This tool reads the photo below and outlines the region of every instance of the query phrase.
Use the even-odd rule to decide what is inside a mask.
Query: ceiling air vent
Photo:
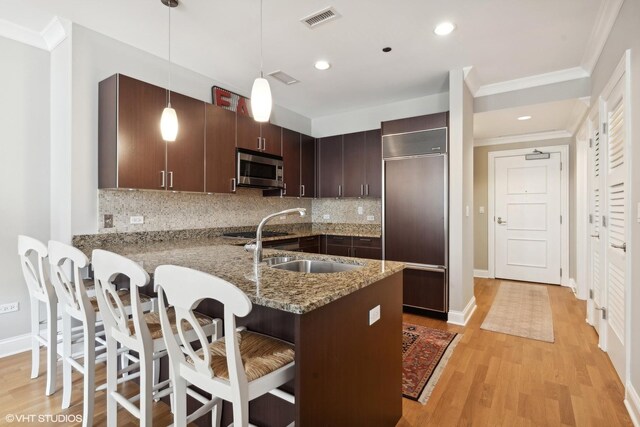
[[[267,74],[270,76],[283,83],[287,85],[291,85],[299,82],[300,81],[291,76],[279,70]]]
[[[310,28],[314,28],[319,25],[335,19],[341,16],[333,7],[328,7],[324,9],[314,13],[302,19],[300,21]]]

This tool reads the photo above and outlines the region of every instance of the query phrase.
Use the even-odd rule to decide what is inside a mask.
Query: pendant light
[[[162,3],[167,6],[169,10],[168,27],[168,50],[169,72],[168,102],[162,113],[160,124],[162,138],[167,142],[174,142],[176,139],[178,131],[178,121],[176,111],[171,106],[171,8],[178,6],[178,0],[161,0]]]
[[[272,107],[272,98],[269,83],[263,76],[263,32],[262,28],[263,22],[263,2],[260,0],[260,77],[256,78],[253,84],[251,95],[251,107],[254,120],[261,122],[268,122]]]

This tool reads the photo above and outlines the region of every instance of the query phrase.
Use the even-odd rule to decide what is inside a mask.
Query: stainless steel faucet
[[[265,224],[270,220],[278,216],[291,214],[294,213],[298,213],[302,217],[306,215],[306,208],[293,208],[291,209],[283,210],[283,211],[271,214],[262,219],[257,228],[256,237],[255,241],[247,243],[244,247],[246,251],[252,250],[253,252],[254,265],[258,265],[262,260],[262,230]]]

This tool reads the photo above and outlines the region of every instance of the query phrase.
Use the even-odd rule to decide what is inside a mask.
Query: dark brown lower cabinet
[[[351,254],[352,257],[372,259],[380,260],[382,257],[382,252],[381,248],[361,247],[352,247]]]
[[[381,240],[380,238],[372,238],[349,236],[334,236],[330,235],[325,237],[324,253],[330,255],[354,257],[372,259],[382,259]]]
[[[447,312],[447,295],[446,272],[421,270],[406,268],[404,272],[403,297],[403,304],[406,306],[430,310],[443,313]]]
[[[303,237],[299,238],[299,246],[301,252],[312,253],[320,253],[320,236],[311,236],[307,237]]]

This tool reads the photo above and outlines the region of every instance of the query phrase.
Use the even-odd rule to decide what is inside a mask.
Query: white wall
[[[640,14],[640,0],[626,0],[623,4],[616,21],[594,70],[592,74],[591,84],[592,103],[595,102],[627,49],[631,49],[631,110],[627,119],[631,124],[631,146],[630,167],[632,175],[628,204],[633,213],[634,219],[638,214],[638,203],[640,203],[640,29],[638,18]],[[634,220],[630,225],[632,238],[628,245],[628,256],[633,257],[631,282],[630,309],[628,313],[630,317],[630,352],[627,385],[628,390],[633,389],[637,396],[640,391],[640,263],[636,261],[640,259],[640,223]],[[640,417],[640,401],[635,401],[636,416]],[[640,418],[635,421],[640,423]]]
[[[312,136],[317,137],[323,137],[381,128],[381,122],[409,117],[413,117],[442,112],[449,110],[449,93],[443,93],[385,104],[378,106],[355,110],[316,118],[312,119]]]
[[[464,80],[464,74],[463,69],[450,71],[450,141],[449,162],[450,166],[449,201],[449,311],[449,321],[453,323],[463,323],[475,307],[473,270],[474,232],[473,217],[471,213],[473,206],[473,97]]]
[[[72,93],[72,153],[67,166],[72,166],[72,175],[71,234],[84,234],[97,232],[97,171],[98,161],[97,150],[98,128],[98,82],[116,73],[121,73],[154,84],[166,87],[168,83],[168,62],[161,58],[120,42],[78,25],[74,24],[72,39],[73,46]],[[208,77],[180,67],[172,66],[172,90],[211,103],[211,86],[216,85],[223,85]],[[278,124],[307,134],[311,134],[311,122],[308,118],[275,105],[272,120]]]
[[[0,315],[0,340],[27,333],[29,329],[29,297],[22,275],[17,252],[17,234],[26,234],[47,242],[50,236],[49,215],[49,52],[14,41],[0,37],[0,57],[2,61],[0,68],[0,127],[2,131],[0,165],[0,193],[2,201],[0,205],[0,282],[0,304],[18,301],[21,307],[18,312]]]

